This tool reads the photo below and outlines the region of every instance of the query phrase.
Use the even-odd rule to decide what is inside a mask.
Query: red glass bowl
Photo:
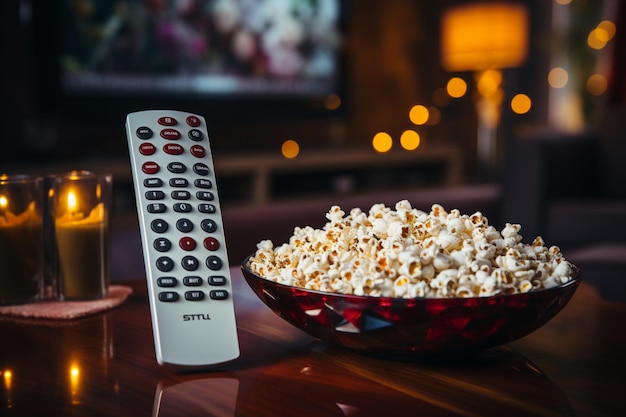
[[[260,299],[279,316],[288,322],[317,338],[352,349],[372,354],[408,356],[424,356],[492,347],[513,341],[529,334],[549,321],[568,303],[581,281],[580,271],[576,268],[574,279],[560,286],[534,292],[486,297],[437,299],[433,298],[399,298],[346,295],[310,290],[276,283],[260,277],[247,269],[247,258],[242,264],[242,272],[248,284]]]

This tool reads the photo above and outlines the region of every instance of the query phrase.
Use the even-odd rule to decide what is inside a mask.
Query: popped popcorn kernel
[[[250,257],[247,265],[252,272],[269,280],[287,285],[329,292],[377,297],[423,298],[482,297],[503,294],[525,293],[561,285],[573,279],[574,267],[563,257],[558,246],[546,247],[543,239],[538,235],[529,246],[522,243],[521,225],[507,222],[501,232],[489,224],[489,220],[479,211],[470,215],[462,214],[457,208],[447,211],[440,204],[433,204],[429,212],[416,209],[406,200],[400,200],[393,209],[376,203],[366,212],[356,207],[347,212],[337,206],[332,206],[326,215],[327,223],[320,230],[309,226],[296,227],[288,242],[277,247],[270,239],[258,242],[256,253]]]

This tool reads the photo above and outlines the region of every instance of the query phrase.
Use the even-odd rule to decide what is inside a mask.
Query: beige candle
[[[8,210],[10,196],[0,195],[0,305],[22,303],[36,300],[42,295],[42,288],[43,270],[42,266],[43,258],[43,242],[42,219],[38,212],[34,202],[30,203],[25,211],[17,215]]]
[[[55,220],[55,234],[57,257],[59,297],[66,300],[89,299],[101,298],[106,295],[109,275],[108,266],[108,224],[104,204],[100,203],[93,208],[86,217],[80,210],[78,202],[79,197],[76,192],[70,191],[67,195],[67,210],[65,214]]]

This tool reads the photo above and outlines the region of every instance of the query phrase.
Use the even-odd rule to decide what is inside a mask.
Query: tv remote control
[[[179,111],[163,110],[147,110],[127,114],[126,127],[144,258],[156,356],[158,363],[162,365],[200,367],[223,364],[239,357],[239,348],[230,275],[216,180],[205,118],[198,115]]]

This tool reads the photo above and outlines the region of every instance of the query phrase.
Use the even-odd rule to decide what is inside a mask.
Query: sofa
[[[607,109],[602,122],[596,130],[577,133],[546,131],[533,131],[517,135],[508,145],[502,188],[502,216],[510,221],[522,224],[522,235],[541,235],[547,243],[559,246],[567,258],[581,268],[583,279],[597,286],[604,297],[619,301],[626,301],[626,134],[626,109]]]

